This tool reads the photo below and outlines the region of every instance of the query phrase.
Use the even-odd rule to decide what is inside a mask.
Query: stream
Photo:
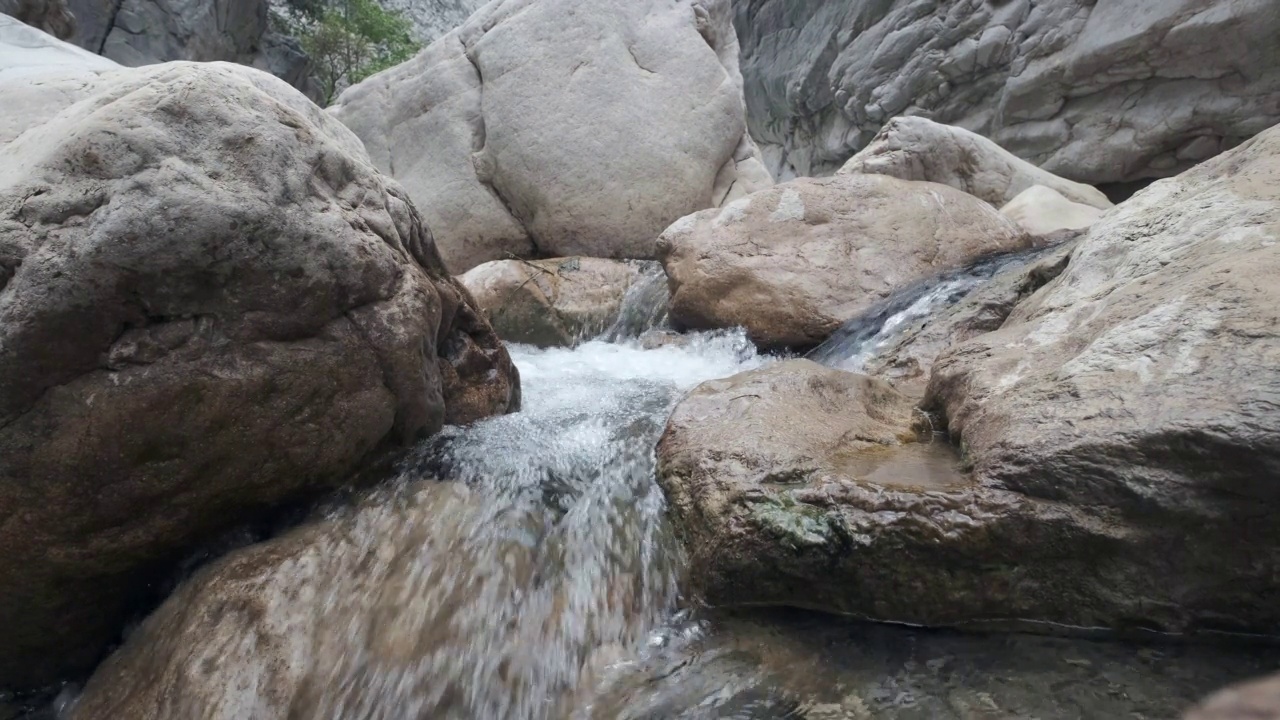
[[[673,405],[694,385],[767,364],[740,332],[705,333],[657,342],[636,332],[659,321],[652,284],[640,286],[623,316],[628,325],[571,349],[510,348],[523,382],[523,411],[447,431],[423,444],[403,468],[401,478],[297,537],[285,560],[270,560],[259,583],[286,632],[281,642],[308,637],[289,649],[298,676],[285,706],[269,706],[278,668],[255,647],[218,650],[219,662],[193,669],[218,696],[200,698],[202,718],[288,717],[369,720],[594,718],[648,720],[711,718],[823,720],[1173,718],[1205,692],[1275,666],[1274,651],[1172,644],[1155,646],[1019,635],[979,635],[865,624],[795,611],[715,612],[682,595],[682,555],[664,516],[664,498],[654,478],[654,447]],[[854,345],[824,359],[844,366],[885,329],[883,321]],[[962,290],[927,291],[881,318],[890,318],[935,295],[964,296]],[[182,657],[195,668],[200,656],[184,646]]]

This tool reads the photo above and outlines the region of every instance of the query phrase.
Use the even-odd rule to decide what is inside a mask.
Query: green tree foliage
[[[385,9],[375,0],[296,0],[289,3],[289,17],[277,16],[287,32],[295,36],[316,65],[316,76],[324,92],[324,104],[329,105],[341,90],[379,71],[409,59],[420,49],[421,45],[413,39],[411,23],[398,12]]]

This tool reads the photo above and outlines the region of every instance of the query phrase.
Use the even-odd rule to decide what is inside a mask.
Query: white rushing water
[[[71,718],[97,720],[156,706],[166,708],[151,720],[293,718],[341,718],[345,720],[514,719],[594,717],[592,694],[608,667],[639,654],[676,608],[681,552],[666,524],[664,498],[656,482],[654,449],[673,405],[695,385],[764,363],[741,331],[688,336],[651,348],[636,340],[586,342],[573,349],[510,348],[522,378],[524,405],[520,412],[446,430],[423,444],[404,466],[398,481],[275,540],[238,551],[187,583],[146,622],[114,660],[128,671],[101,670],[104,685],[88,687]],[[226,613],[234,607],[260,608],[253,613]]]

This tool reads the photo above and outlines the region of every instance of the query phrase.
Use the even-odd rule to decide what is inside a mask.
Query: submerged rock
[[[378,167],[402,182],[437,234],[444,260],[458,274],[484,262],[519,255],[653,258],[655,239],[665,226],[690,212],[718,205],[771,183],[746,130],[736,43],[727,0],[660,2],[656,0],[505,0],[490,4],[413,59],[351,87],[340,96],[332,111],[361,137]]]
[[[905,0],[798,2],[794,0],[740,0],[735,3],[751,129],[777,177],[830,173],[870,142],[889,118],[917,114],[972,130],[1050,172],[1094,185],[1170,176],[1219,153],[1279,122],[1280,64],[1280,14],[1273,3],[1250,0],[1004,0]]]
[[[476,267],[459,277],[459,281],[471,292],[481,310],[500,337],[509,342],[532,344],[540,347],[571,346],[582,340],[599,334],[617,321],[627,291],[642,277],[642,263],[580,257],[536,261],[512,260],[493,261]]]
[[[678,327],[700,329],[744,326],[755,343],[766,348],[811,347],[823,341],[842,324],[893,291],[944,270],[960,267],[985,254],[1027,247],[1029,240],[1024,232],[988,204],[952,188],[931,183],[905,181],[882,175],[852,174],[833,178],[796,180],[754,193],[718,210],[707,210],[681,219],[663,233],[659,245],[672,290],[671,319]]]
[[[883,174],[906,180],[922,180],[948,185],[973,195],[998,207],[1005,206],[1031,187],[1042,186],[1055,191],[1072,202],[1100,209],[1110,208],[1113,204],[1096,188],[1059,177],[1015,156],[987,138],[959,127],[944,125],[921,117],[900,117],[889,121],[869,145],[843,165],[838,174],[863,173]]]
[[[29,686],[88,668],[117,634],[133,601],[184,552],[210,536],[267,509],[333,488],[388,451],[442,428],[515,408],[520,397],[516,372],[496,335],[442,265],[426,227],[401,189],[373,170],[354,135],[277,78],[233,64],[173,64],[86,75],[72,67],[82,97],[63,97],[63,111],[0,147],[0,513],[0,687]]]

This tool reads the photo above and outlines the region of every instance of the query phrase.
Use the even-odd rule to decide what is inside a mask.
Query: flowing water
[[[894,293],[846,323],[826,341],[808,353],[808,358],[829,366],[853,372],[863,371],[867,363],[899,337],[919,327],[922,322],[959,302],[999,273],[1025,266],[1051,252],[1055,248],[1037,248],[1029,250],[990,256],[963,268],[912,284]]]
[[[1156,648],[1040,637],[963,635],[856,623],[804,613],[712,613],[680,594],[681,553],[664,517],[664,500],[655,480],[654,447],[673,405],[694,385],[765,364],[739,331],[697,335],[659,346],[630,337],[661,316],[650,309],[663,291],[655,283],[634,286],[621,328],[572,349],[511,348],[522,377],[525,402],[522,412],[447,431],[423,445],[395,484],[319,522],[245,552],[231,582],[217,589],[193,581],[141,629],[121,657],[129,672],[104,692],[91,689],[72,717],[109,718],[123,698],[174,698],[169,717],[377,720],[586,718],[650,720],[716,718],[834,720],[954,718],[1172,718],[1199,694],[1275,665],[1275,654],[1173,646]],[[945,278],[884,317],[908,312],[971,276]],[[883,460],[918,464],[927,473],[951,461],[925,449],[920,456]],[[248,596],[259,610],[242,616],[225,610]]]

